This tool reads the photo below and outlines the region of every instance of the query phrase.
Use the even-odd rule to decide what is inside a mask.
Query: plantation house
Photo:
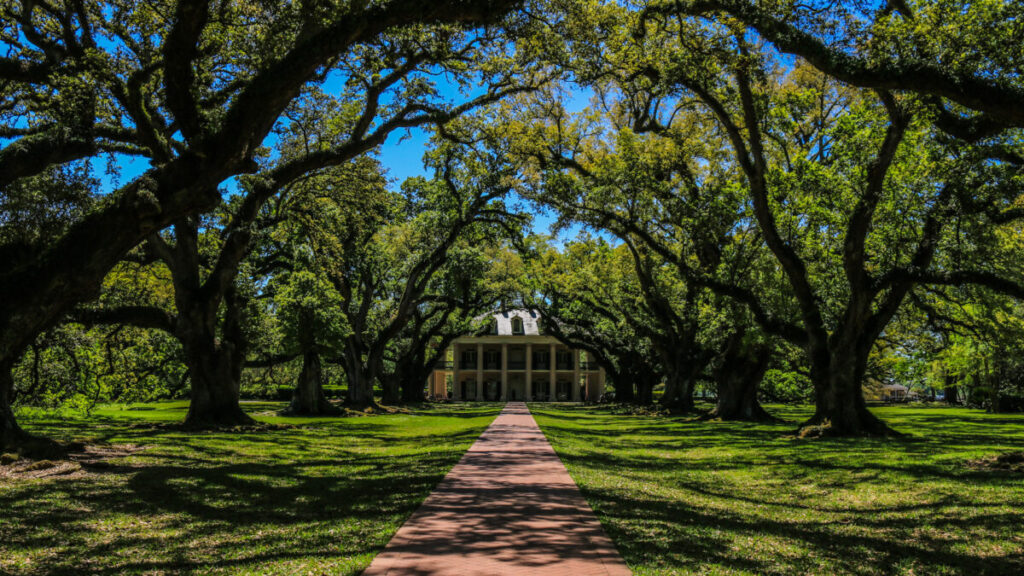
[[[605,373],[585,352],[568,347],[553,337],[542,333],[540,317],[536,311],[519,309],[495,313],[490,333],[485,335],[465,336],[454,341],[446,357],[451,359],[434,371],[428,383],[430,394],[436,397],[449,397],[454,400],[500,401],[511,400],[540,401],[598,401],[604,389]]]

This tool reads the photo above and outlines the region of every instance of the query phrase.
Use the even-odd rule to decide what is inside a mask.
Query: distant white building
[[[449,397],[455,400],[496,401],[516,400],[535,401],[597,401],[605,389],[605,372],[586,353],[566,346],[553,337],[543,333],[541,317],[535,310],[518,309],[494,313],[491,334],[463,337],[454,341],[447,356],[450,360],[434,371],[428,386],[431,396]]]
[[[908,387],[898,384],[890,384],[882,387],[883,399],[889,402],[901,402],[909,399],[911,395],[910,390]]]

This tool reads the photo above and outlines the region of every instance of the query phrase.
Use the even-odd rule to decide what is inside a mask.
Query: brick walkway
[[[594,575],[611,576],[631,574],[523,402],[509,403],[411,518],[399,530],[382,553],[377,556],[363,576],[490,575],[515,574],[574,576]]]

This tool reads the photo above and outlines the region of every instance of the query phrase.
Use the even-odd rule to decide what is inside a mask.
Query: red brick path
[[[489,575],[508,574],[576,576],[595,575],[609,576],[631,574],[524,404],[510,402],[411,518],[399,530],[382,553],[377,556],[363,576]]]

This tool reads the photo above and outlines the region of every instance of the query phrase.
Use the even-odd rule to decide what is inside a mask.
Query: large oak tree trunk
[[[665,392],[661,399],[661,405],[669,410],[686,412],[694,409],[694,400],[695,386],[698,378],[713,358],[709,354],[691,351],[682,355],[662,354],[663,361],[666,369],[665,378]]]
[[[237,316],[238,312],[231,298],[226,299],[227,310],[223,338],[218,338],[216,333],[217,319],[217,307],[205,302],[198,304],[179,297],[178,337],[183,346],[185,361],[191,378],[191,401],[185,424],[191,427],[248,425],[256,422],[241,409],[239,402],[241,375],[245,357],[245,346]]]
[[[643,405],[649,405],[653,403],[653,390],[655,383],[653,380],[645,378],[640,378],[636,380],[637,392],[636,403]]]
[[[863,394],[862,386],[870,346],[838,343],[832,345],[830,350],[812,350],[811,378],[815,389],[816,410],[814,414],[802,427],[819,426],[823,435],[836,436],[885,436],[898,434],[868,410]]]
[[[617,373],[611,379],[611,383],[615,393],[615,400],[618,402],[632,402],[636,399],[635,389],[640,387],[639,381],[635,378],[631,378],[622,373]],[[606,373],[610,373],[610,371],[606,369]]]
[[[774,420],[760,404],[757,395],[759,386],[767,369],[770,357],[768,348],[759,346],[748,350],[741,349],[742,343],[731,343],[719,365],[714,371],[718,400],[711,416],[727,420],[744,420],[757,421]]]
[[[186,346],[185,357],[191,380],[191,401],[185,424],[192,427],[245,425],[254,423],[253,419],[243,412],[239,404],[240,382],[233,368],[232,352],[209,342],[202,343],[194,342]]]
[[[340,409],[329,402],[323,391],[322,363],[319,354],[310,350],[303,355],[303,365],[296,384],[289,407],[287,412],[291,414],[312,415],[335,415],[341,413]]]
[[[959,388],[956,379],[948,373],[944,375],[944,401],[949,404],[954,405],[960,404],[959,397]]]
[[[401,391],[401,400],[406,403],[417,403],[424,402],[426,397],[425,390],[425,385],[426,377],[418,379],[414,377],[404,378],[400,383]]]
[[[396,373],[387,375],[381,379],[382,395],[382,402],[385,404],[398,404],[401,400],[400,384],[402,376]]]
[[[676,411],[691,411],[694,407],[694,379],[687,374],[679,370],[671,370],[666,378],[665,392],[661,399],[661,405],[666,408]]]
[[[426,382],[433,372],[433,365],[427,365],[426,358],[418,358],[410,362],[399,364],[396,368],[397,385],[400,390],[400,400],[405,403],[420,403],[426,400]]]
[[[0,360],[0,448],[16,448],[31,437],[21,429],[14,415],[11,404],[13,399],[13,368],[15,363],[13,359]]]
[[[346,372],[348,380],[348,388],[346,400],[346,405],[355,409],[361,409],[377,406],[373,394],[373,385],[375,376],[370,369],[360,365],[350,366],[351,361],[346,361]]]

